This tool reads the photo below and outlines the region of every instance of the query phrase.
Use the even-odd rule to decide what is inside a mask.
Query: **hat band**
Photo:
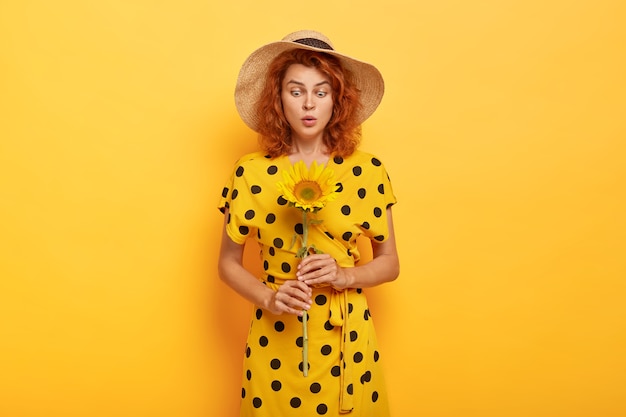
[[[292,41],[294,42],[313,47],[321,49],[332,50],[334,49],[327,43],[321,40],[313,38],[301,38],[303,39],[299,39]]]

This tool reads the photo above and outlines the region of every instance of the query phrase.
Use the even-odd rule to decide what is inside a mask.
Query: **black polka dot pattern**
[[[281,363],[279,359],[273,359],[270,363],[271,368],[275,370],[279,369],[281,365]]]
[[[308,324],[309,336],[309,357],[306,365],[302,359],[302,318],[295,315],[277,315],[258,307],[253,310],[251,324],[245,349],[241,394],[241,406],[245,414],[322,416],[339,414],[339,396],[358,415],[389,416],[384,385],[380,376],[380,356],[373,330],[373,323],[364,292],[359,289],[350,289],[345,306],[333,298],[331,288],[314,288]],[[260,245],[263,284],[275,290],[287,279],[294,279],[299,261],[294,256],[304,232],[301,212],[291,206],[278,190],[276,183],[282,180],[282,171],[290,167],[287,158],[274,158],[261,154],[250,154],[238,162],[229,181],[220,191],[220,209],[225,212],[228,208],[227,228],[229,236],[241,245],[248,238],[257,240]],[[385,210],[395,202],[388,176],[380,160],[368,154],[358,151],[347,157],[334,157],[327,163],[335,172],[337,198],[314,216],[323,221],[313,231],[309,230],[309,237],[324,253],[329,253],[342,264],[348,264],[360,254],[356,244],[358,236],[365,236],[375,242],[383,242],[388,234]],[[310,373],[308,379],[303,378],[301,372],[306,366]],[[336,324],[346,322],[346,327]]]
[[[291,357],[273,357],[271,348],[273,339],[278,335],[289,332],[286,322],[291,321],[297,322],[296,318],[267,315],[263,309],[255,308],[254,313],[255,321],[260,322],[266,317],[271,320],[266,331],[258,337],[256,342],[246,347],[246,358],[268,356],[264,371],[262,366],[258,366],[254,360],[246,366],[244,377],[245,384],[242,388],[242,398],[249,398],[248,403],[253,409],[266,410],[274,409],[276,403],[282,402],[288,409],[297,410],[304,415],[324,415],[337,406],[336,395],[333,390],[337,385],[330,382],[331,379],[336,381],[341,379],[344,372],[350,367],[355,376],[344,388],[344,395],[350,398],[368,398],[363,404],[374,407],[379,403],[382,408],[380,414],[386,417],[386,403],[381,401],[380,393],[384,391],[384,386],[377,384],[374,371],[380,358],[379,352],[375,346],[371,348],[372,340],[361,334],[362,328],[349,330],[346,335],[346,344],[354,347],[353,353],[346,357],[337,341],[320,345],[317,353],[310,351],[309,371],[316,363],[321,363],[324,358],[332,359],[334,363],[327,370],[328,379],[315,379],[307,382],[307,390],[298,390],[286,389],[283,369],[295,365],[300,373],[304,366],[298,351]],[[368,320],[369,310],[359,297],[346,305],[348,315],[353,316],[355,312]],[[314,295],[314,305],[320,309],[328,307],[330,290]],[[298,335],[300,327],[298,323],[294,337],[288,345],[302,348],[302,335]],[[324,331],[341,332],[341,327],[336,328],[326,321]],[[267,388],[263,391],[255,388],[257,381]],[[315,317],[317,310],[313,309],[311,317]],[[313,322],[309,331],[314,332]],[[356,295],[358,290],[350,290]],[[251,334],[255,334],[254,325]],[[265,378],[267,374],[267,382],[262,382]],[[248,392],[254,393],[248,397]]]

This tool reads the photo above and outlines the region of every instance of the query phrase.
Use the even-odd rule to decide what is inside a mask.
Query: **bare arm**
[[[229,212],[225,212],[225,221],[222,233],[221,247],[218,262],[218,273],[223,281],[243,297],[258,306],[268,310],[275,314],[287,313],[301,315],[303,309],[309,310],[311,303],[311,290],[306,284],[296,280],[288,280],[276,291],[263,284],[247,270],[243,267],[243,259],[244,245],[238,244],[231,240],[226,231],[226,221]]]
[[[387,282],[395,280],[399,274],[399,260],[396,245],[391,208],[387,208],[387,213],[389,236],[383,243],[373,243],[373,259],[365,265],[348,268],[342,268],[338,266],[334,258],[327,254],[308,255],[299,265],[297,275],[299,280],[310,286],[326,283],[337,289],[372,287]]]

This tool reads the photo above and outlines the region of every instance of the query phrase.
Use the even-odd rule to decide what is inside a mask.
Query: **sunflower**
[[[315,213],[325,207],[328,202],[334,200],[337,196],[338,185],[335,183],[333,170],[323,165],[319,165],[314,160],[309,170],[302,160],[291,166],[289,170],[283,171],[283,182],[276,183],[283,196],[291,206],[301,210],[303,218],[303,231],[302,236],[295,234],[293,244],[299,238],[302,244],[296,254],[297,258],[305,258],[311,250],[313,253],[321,253],[315,246],[308,244],[308,237],[309,225],[320,224],[323,220],[309,219],[309,213]],[[303,334],[303,364],[308,363],[308,349],[307,312],[305,309],[302,316]],[[303,375],[308,376],[308,367],[304,366]]]
[[[337,186],[334,180],[334,173],[332,169],[318,164],[314,160],[309,170],[303,161],[300,161],[291,166],[289,170],[283,171],[283,181],[277,184],[285,199],[293,206],[301,209],[305,211],[315,212],[321,209],[330,201],[334,200],[337,195]]]

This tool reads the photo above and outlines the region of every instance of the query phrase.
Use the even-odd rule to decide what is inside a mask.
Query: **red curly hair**
[[[269,66],[265,86],[257,103],[257,109],[259,118],[258,131],[260,135],[259,143],[262,149],[269,154],[272,158],[289,154],[292,145],[290,125],[284,115],[281,98],[282,84],[287,69],[294,64],[299,64],[316,69],[329,78],[333,93],[333,113],[326,127],[323,139],[324,143],[331,154],[346,157],[355,151],[359,143],[361,135],[361,129],[357,119],[357,112],[361,106],[360,99],[360,92],[352,80],[351,74],[342,65],[339,59],[328,54],[302,49],[294,49],[282,53],[275,58]]]

